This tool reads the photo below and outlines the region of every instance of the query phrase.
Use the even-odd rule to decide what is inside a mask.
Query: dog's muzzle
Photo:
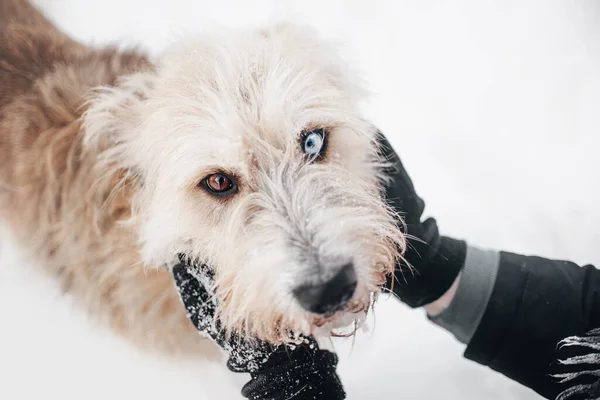
[[[349,263],[340,268],[338,272],[328,281],[321,283],[300,286],[293,291],[294,295],[302,307],[309,312],[321,315],[332,315],[336,312],[344,309],[353,296],[357,286],[357,276],[353,265]]]

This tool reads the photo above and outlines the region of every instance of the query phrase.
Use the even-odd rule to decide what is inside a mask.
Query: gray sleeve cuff
[[[448,307],[438,315],[428,318],[433,322],[449,331],[462,343],[468,344],[482,318],[493,290],[499,266],[500,253],[495,251],[488,251],[469,246],[467,250],[465,262],[454,298]]]

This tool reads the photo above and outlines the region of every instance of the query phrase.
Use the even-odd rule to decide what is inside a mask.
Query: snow
[[[337,0],[218,0],[103,0],[37,0],[54,20],[74,36],[87,41],[140,43],[156,52],[181,34],[207,28],[217,23],[233,26],[258,23],[282,16],[312,24],[326,36],[344,41],[350,62],[363,71],[373,96],[365,112],[391,138],[427,205],[426,213],[437,218],[443,233],[463,238],[479,246],[600,264],[599,162],[595,159],[600,125],[600,24],[600,4],[593,0],[566,2],[558,0],[479,1]],[[140,353],[99,327],[92,326],[68,299],[21,256],[6,234],[0,246],[0,399],[165,399],[239,399],[239,389],[247,377],[232,374],[221,365],[195,360],[162,360]],[[426,320],[422,311],[414,311],[385,296],[379,303],[374,327],[354,340],[335,341],[341,357],[340,373],[350,399],[535,399],[539,397],[490,370],[462,359],[463,348],[448,334]]]

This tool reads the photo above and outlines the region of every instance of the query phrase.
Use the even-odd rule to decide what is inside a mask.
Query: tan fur
[[[379,192],[381,174],[373,127],[361,118],[356,106],[363,94],[352,77],[319,41],[301,29],[278,26],[259,32],[217,33],[171,48],[155,66],[141,53],[89,48],[66,37],[23,0],[0,0],[0,208],[21,242],[86,309],[138,345],[174,353],[209,353],[185,315],[168,270],[180,252],[212,265],[217,272],[216,295],[220,303],[219,314],[226,326],[273,342],[288,341],[288,331],[316,334],[321,326],[328,335],[342,317],[366,310],[406,244],[397,224],[398,218],[384,203]],[[327,278],[337,266],[350,260],[356,265],[359,287],[347,310],[326,318],[303,312],[290,294],[293,285]],[[330,136],[327,160],[310,166],[298,151],[298,135],[307,129],[326,127]],[[240,193],[225,201],[214,199],[197,185],[204,176],[223,169],[240,178]],[[322,265],[319,274],[314,273],[314,264]]]
[[[92,170],[95,154],[82,151],[81,119],[91,88],[102,85],[114,85],[118,76],[153,68],[143,54],[108,49],[91,49],[74,42],[45,23],[32,26],[27,22],[44,18],[23,1],[1,0],[0,17],[0,203],[3,216],[8,219],[15,233],[33,254],[42,260],[47,272],[58,278],[63,288],[79,298],[92,314],[98,316],[138,345],[179,353],[214,353],[199,337],[185,314],[168,270],[142,269],[137,252],[136,238],[128,228],[120,226],[118,222],[130,214],[129,193],[133,182],[123,182],[122,189],[115,193],[112,189],[126,176],[117,170],[110,176],[99,176]]]

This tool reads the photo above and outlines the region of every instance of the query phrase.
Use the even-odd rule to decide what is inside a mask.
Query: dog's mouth
[[[363,301],[356,300],[354,301],[346,307],[335,312],[317,316],[313,317],[313,325],[318,328],[323,326],[328,323],[333,322],[339,319],[343,318],[344,315],[348,315],[366,313],[369,307],[369,304],[367,304]]]
[[[356,299],[349,303],[348,306],[332,314],[316,316],[313,317],[311,322],[312,326],[311,331],[311,335],[321,338],[330,337],[349,337],[355,334],[360,328],[364,328],[364,322],[373,303],[373,296],[370,296],[368,300],[362,299]]]
[[[373,278],[373,285],[369,287],[356,287],[353,295],[348,297],[348,302],[343,297],[340,305],[334,308],[332,312],[325,313],[320,315],[312,315],[310,334],[316,338],[320,346],[324,346],[328,338],[333,337],[351,337],[360,330],[368,330],[366,320],[369,313],[372,309],[378,296],[386,282],[386,275],[383,268],[374,268],[375,272]],[[340,285],[340,290],[344,290],[344,285]]]
[[[268,340],[274,344],[287,342],[291,344],[296,343],[307,337],[312,337],[322,346],[326,346],[330,337],[348,337],[353,335],[361,328],[365,328],[364,323],[368,313],[374,303],[377,292],[366,292],[364,288],[358,288],[355,274],[350,272],[346,269],[335,276],[325,284],[313,285],[295,291],[294,295],[300,306],[305,312],[303,316],[293,320],[289,327],[285,324],[280,327],[286,329],[280,341]],[[183,286],[177,281],[177,288],[187,310],[190,318],[197,328],[201,326],[208,329],[215,321],[215,315],[218,308],[214,291],[215,274],[213,270],[206,265],[196,262],[184,255],[179,255],[180,265],[186,269],[190,277],[199,282],[200,290],[197,285]],[[198,313],[198,309],[207,309],[211,312]]]

